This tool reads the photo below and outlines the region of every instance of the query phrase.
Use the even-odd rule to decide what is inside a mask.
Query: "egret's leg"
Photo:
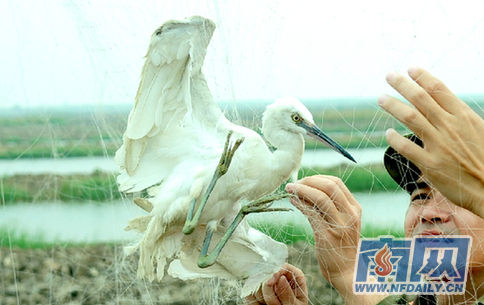
[[[237,150],[244,140],[244,138],[239,139],[231,146],[229,145],[231,136],[233,132],[231,130],[227,136],[226,141],[224,146],[224,150],[222,154],[218,165],[216,169],[208,187],[198,207],[194,214],[196,200],[193,200],[189,209],[185,223],[183,229],[184,234],[191,234],[198,223],[200,216],[217,181],[221,177],[227,172],[231,162],[236,150]]]
[[[231,224],[228,229],[210,253],[208,254],[208,250],[213,234],[213,226],[207,226],[206,234],[198,261],[198,266],[201,268],[205,268],[214,264],[221,251],[237,227],[246,215],[251,213],[285,211],[289,211],[292,209],[286,208],[270,208],[273,202],[274,201],[289,197],[292,195],[286,193],[282,194],[273,194],[265,196],[253,201],[242,207]]]

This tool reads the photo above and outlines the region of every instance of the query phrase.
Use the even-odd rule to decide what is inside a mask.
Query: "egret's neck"
[[[266,132],[265,136],[269,143],[277,149],[273,153],[271,165],[273,172],[281,179],[281,183],[287,180],[294,171],[299,169],[304,149],[304,140],[303,135],[282,130],[274,130],[274,132]]]

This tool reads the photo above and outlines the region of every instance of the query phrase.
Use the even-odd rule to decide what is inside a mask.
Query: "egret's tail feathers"
[[[158,280],[162,280],[164,276],[164,272],[167,259],[173,257],[181,248],[181,237],[176,234],[167,234],[166,229],[166,225],[157,217],[152,217],[146,227],[143,237],[135,247],[139,249],[138,276],[140,278],[145,278],[152,281],[156,278]],[[145,219],[143,219],[138,223],[143,223]],[[133,249],[129,248],[127,249],[132,251]]]
[[[139,278],[163,280],[167,261],[173,259],[167,270],[169,275],[184,280],[192,279],[217,277],[229,280],[245,280],[241,292],[241,297],[245,297],[258,289],[260,285],[278,271],[286,261],[288,253],[286,245],[275,241],[262,233],[249,227],[244,220],[226,245],[214,265],[206,268],[199,268],[197,264],[201,246],[201,242],[205,233],[206,225],[199,225],[191,235],[183,235],[180,227],[174,232],[172,227],[169,232],[165,232],[165,227],[160,226],[160,221],[152,220],[146,230],[142,240],[136,245],[126,249],[132,252],[138,247],[140,254],[138,273]],[[214,232],[214,240],[220,239],[223,234],[223,230]]]
[[[286,261],[288,254],[286,245],[273,240],[268,236],[250,227],[244,218],[241,222],[219,255],[214,265],[204,268],[198,268],[198,261],[206,231],[206,224],[200,223],[191,234],[187,235],[182,233],[183,222],[178,209],[186,210],[188,202],[193,198],[189,196],[176,198],[166,193],[167,198],[171,198],[171,204],[165,208],[160,207],[164,204],[153,202],[154,208],[150,215],[135,218],[129,223],[128,228],[143,233],[142,239],[136,244],[126,248],[127,254],[139,250],[138,277],[150,280],[163,280],[166,264],[170,262],[167,272],[172,276],[183,280],[192,279],[217,277],[230,280],[245,280],[241,292],[241,296],[244,297],[257,290],[259,286],[281,268]],[[224,225],[219,225],[213,236],[212,247],[221,239],[227,229]],[[193,187],[189,190],[192,195],[197,195],[203,187]]]
[[[288,254],[288,250],[286,245],[276,241],[259,231],[249,227],[248,224],[245,224],[247,229],[247,236],[250,241],[250,246],[252,250],[260,255],[260,259],[256,261],[248,261],[246,265],[249,271],[249,277],[246,279],[241,291],[241,297],[245,297],[252,293],[256,292],[262,283],[263,283],[273,276],[275,272],[279,271],[287,260]]]
[[[131,220],[125,228],[126,231],[129,231],[134,230],[140,233],[142,233],[146,231],[149,223],[150,222],[152,217],[151,215],[146,215],[148,216],[143,216],[137,217]]]

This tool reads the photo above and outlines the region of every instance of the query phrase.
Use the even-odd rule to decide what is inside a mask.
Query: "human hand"
[[[297,196],[299,198],[291,198],[291,202],[307,217],[314,231],[317,258],[323,275],[340,293],[347,303],[351,303],[348,299],[354,298],[352,290],[352,284],[361,224],[361,207],[341,180],[337,177],[320,175],[305,178],[294,184],[287,184],[286,191]]]
[[[382,108],[403,123],[417,135],[424,143],[424,149],[391,129],[387,131],[387,142],[397,151],[415,164],[421,171],[424,177],[446,197],[454,203],[463,207],[484,218],[484,120],[477,115],[472,109],[456,96],[439,80],[423,69],[413,67],[408,72],[413,81],[395,73],[390,73],[387,77],[387,82],[411,103],[415,108],[402,102],[395,98],[385,95],[379,98],[379,103]]]
[[[281,270],[274,274],[273,277],[263,284],[256,293],[247,297],[246,301],[248,305],[258,305],[262,304],[273,305],[308,305],[308,294],[306,282],[306,279],[303,272],[296,267],[286,263],[281,269]]]

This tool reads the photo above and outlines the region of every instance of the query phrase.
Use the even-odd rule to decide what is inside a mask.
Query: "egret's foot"
[[[224,150],[221,156],[219,163],[215,172],[219,179],[222,176],[227,172],[230,165],[235,152],[243,142],[246,138],[241,138],[236,140],[236,142],[232,145],[230,145],[230,139],[234,131],[230,131],[227,136],[226,141],[224,146]]]
[[[214,264],[216,260],[216,258],[212,258],[212,257],[208,255],[204,257],[199,257],[197,264],[199,268],[206,268]]]
[[[246,205],[241,208],[241,212],[245,214],[254,213],[264,212],[287,211],[291,211],[291,208],[270,208],[274,201],[280,200],[286,198],[293,196],[287,193],[280,193],[278,194],[272,194],[264,196],[254,201],[250,202]]]
[[[205,268],[213,265],[220,254],[223,248],[239,224],[246,215],[252,213],[286,211],[291,211],[291,208],[271,208],[273,201],[275,201],[293,196],[287,193],[281,194],[273,194],[262,197],[243,206],[223,236],[210,253],[207,252],[213,235],[214,228],[207,226],[206,234],[200,254],[197,263],[200,268]]]
[[[233,131],[229,131],[219,163],[215,171],[211,181],[202,199],[198,208],[194,214],[196,202],[194,199],[187,214],[186,221],[182,230],[184,234],[191,234],[197,225],[201,214],[218,179],[224,175],[227,172],[232,161],[232,159],[236,151],[243,142],[245,138],[241,138],[235,141],[234,145],[231,145],[230,141]]]

